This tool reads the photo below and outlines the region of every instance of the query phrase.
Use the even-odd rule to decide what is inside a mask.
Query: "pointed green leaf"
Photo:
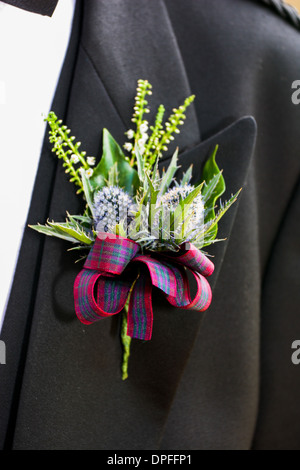
[[[87,245],[92,245],[90,244],[94,243],[94,239],[91,234],[90,234],[77,224],[75,225],[68,223],[62,223],[48,222],[48,224],[51,228],[55,229],[57,233],[61,233],[73,238],[74,239],[78,242],[80,242]]]
[[[202,192],[202,200],[204,205],[206,206],[210,203],[208,202],[211,201],[214,203],[212,196],[216,190],[216,188],[219,183],[221,176],[222,178],[222,173],[221,171],[215,175],[211,180],[204,184]],[[210,207],[214,208],[214,204]]]
[[[174,212],[174,223],[178,226],[177,224],[181,224],[184,220],[184,216],[187,217],[191,206],[192,205],[194,200],[201,192],[204,183],[203,182],[200,184],[183,199],[182,199],[176,207],[175,211]]]
[[[170,163],[167,170],[163,176],[161,182],[158,198],[162,197],[168,189],[171,184],[175,174],[179,167],[177,164],[178,156],[178,148],[177,148],[173,155]]]
[[[207,241],[206,245],[210,244],[215,237],[216,235],[216,228],[218,223],[223,216],[228,210],[236,201],[241,191],[241,188],[237,193],[232,196],[224,205],[222,205],[214,219],[208,222],[207,227],[207,228],[204,232],[204,236],[210,241]]]
[[[203,196],[207,201],[207,205],[214,207],[217,199],[224,193],[226,188],[225,181],[221,172],[216,162],[216,155],[218,150],[218,146],[216,146],[214,151],[210,158],[207,161],[204,167],[203,171],[202,178],[206,183],[206,185],[203,190]],[[205,194],[210,190],[210,182],[212,179],[214,183],[217,181],[217,183],[213,185],[213,190],[208,199]],[[213,214],[211,212],[211,218],[213,218]]]
[[[193,168],[193,164],[191,164],[187,171],[184,173],[180,183],[180,186],[183,186],[190,183],[192,176]]]
[[[203,180],[206,182],[206,186],[203,192],[206,200],[206,206],[211,208],[207,212],[205,219],[205,222],[215,219],[215,207],[217,199],[225,192],[226,187],[224,178],[216,162],[216,155],[218,150],[218,146],[216,146],[214,151],[211,156],[205,164],[202,176]],[[218,230],[218,225],[214,223],[214,227],[212,229],[212,239],[216,237]],[[210,182],[213,180],[212,184]]]
[[[156,205],[159,193],[159,191],[155,189],[151,180],[148,174],[149,173],[146,173],[146,177],[148,181],[150,196],[150,204],[152,205]]]
[[[140,151],[137,143],[135,146],[135,152],[137,167],[138,175],[141,182],[143,182],[145,177],[145,170],[144,161],[140,153]]]
[[[186,232],[186,228],[188,225],[190,221],[193,216],[193,214],[191,211],[183,221],[180,227],[179,226],[179,231],[174,233],[175,237],[175,240],[178,245],[180,245],[188,238],[189,234],[189,233]]]
[[[152,182],[154,187],[155,187],[157,190],[161,180],[160,179],[160,175],[158,167],[159,159],[159,157],[157,157],[153,167],[150,174],[152,178]]]
[[[93,221],[92,220],[90,217],[86,216],[74,215],[70,215],[68,212],[67,214],[69,219],[71,220],[78,221],[85,226],[89,227],[91,226]]]
[[[80,171],[82,172],[80,174],[83,186],[83,189],[86,201],[90,210],[91,214],[94,215],[93,204],[93,194],[90,182],[86,175],[84,171]]]
[[[116,162],[109,171],[108,179],[107,184],[108,182],[108,186],[119,186],[119,175],[117,162]]]
[[[67,234],[57,230],[56,228],[50,226],[42,225],[38,225],[40,224],[36,225],[29,225],[29,227],[39,232],[40,233],[50,236],[56,237],[70,242],[77,243],[78,243],[77,239]]]
[[[134,196],[140,185],[138,174],[136,170],[130,166],[129,162],[127,161],[121,148],[111,135],[107,129],[103,129],[103,152],[102,157],[99,163],[95,168],[92,175],[89,180],[93,192],[100,189],[105,186],[108,179],[110,170],[116,162],[117,164],[119,179],[119,186],[123,188],[127,192]]]
[[[146,206],[145,205],[145,199],[147,195],[145,192],[141,199],[136,205],[137,207],[138,205],[137,209],[134,214],[134,219],[128,227],[130,232],[134,232],[135,234],[140,231],[140,227],[143,221],[143,210]]]
[[[68,249],[67,251],[88,250],[92,249],[91,248],[90,246],[84,245],[77,245],[73,247]]]

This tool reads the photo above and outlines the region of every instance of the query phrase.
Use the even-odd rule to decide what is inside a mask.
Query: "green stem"
[[[160,105],[156,116],[155,125],[150,127],[150,130],[152,130],[152,134],[149,139],[145,149],[144,158],[147,164],[148,168],[150,168],[151,169],[155,162],[156,158],[156,154],[155,152],[157,143],[159,142],[159,138],[161,131],[162,127],[163,129],[162,123],[165,111],[164,105]],[[152,156],[151,153],[154,149],[154,153]]]
[[[128,365],[130,353],[131,338],[127,334],[127,321],[129,302],[129,298],[124,308],[122,315],[121,336],[121,340],[123,347],[123,351],[122,372],[122,380],[126,380],[128,377]]]
[[[195,99],[195,94],[185,99],[184,104],[179,107],[178,109],[174,108],[173,113],[169,118],[165,126],[166,127],[165,131],[161,134],[162,136],[160,141],[157,145],[155,151],[158,156],[162,153],[163,150],[167,150],[166,144],[170,143],[171,140],[174,133],[179,133],[179,126],[183,125],[186,117],[184,114],[187,108]]]
[[[90,167],[85,160],[82,155],[82,152],[79,152],[78,147],[79,149],[80,143],[78,143],[74,145],[71,139],[71,138],[68,137],[68,135],[62,128],[58,127],[57,130],[58,135],[67,143],[70,149],[73,153],[73,154],[77,155],[79,160],[82,164],[84,169],[89,169]]]

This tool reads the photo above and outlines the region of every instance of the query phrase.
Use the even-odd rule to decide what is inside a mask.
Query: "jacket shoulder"
[[[270,8],[274,11],[284,20],[288,22],[298,29],[299,31],[300,29],[300,16],[298,12],[293,6],[289,5],[283,1],[281,0],[255,0],[257,4],[257,1],[265,5],[265,6]]]

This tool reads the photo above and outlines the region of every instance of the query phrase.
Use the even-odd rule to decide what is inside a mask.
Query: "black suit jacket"
[[[291,362],[291,343],[300,337],[299,302],[300,170],[300,109],[291,102],[291,83],[299,77],[300,47],[299,31],[262,3],[248,0],[125,0],[78,0],[71,42],[52,109],[67,122],[90,155],[101,156],[101,131],[105,126],[121,144],[124,140],[124,131],[131,127],[130,119],[137,78],[147,78],[153,85],[152,110],[160,103],[166,104],[168,111],[193,92],[197,96],[178,141],[182,169],[194,163],[195,178],[199,177],[204,162],[216,144],[220,145],[218,159],[227,183],[227,195],[244,186],[239,202],[222,220],[219,236],[227,236],[227,241],[214,247],[216,270],[212,279],[213,303],[205,315],[171,308],[156,291],[154,298],[154,338],[148,343],[133,341],[128,381],[122,382],[120,376],[121,346],[119,340],[119,318],[114,318],[86,327],[75,318],[72,287],[79,268],[64,242],[26,230],[1,338],[7,345],[7,366],[1,366],[0,415],[0,438],[5,449],[300,449],[300,371]],[[78,200],[61,167],[54,158],[46,138],[33,194],[28,223],[63,218],[66,210],[75,213],[81,209]]]

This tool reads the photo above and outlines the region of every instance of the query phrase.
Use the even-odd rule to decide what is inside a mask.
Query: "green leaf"
[[[185,186],[183,185],[189,184],[192,177],[193,168],[193,164],[191,164],[187,171],[184,173],[182,179],[180,183],[180,186]]]
[[[175,236],[175,240],[178,245],[180,245],[189,237],[189,233],[186,233],[186,228],[188,225],[193,215],[192,211],[183,221],[182,225],[179,228],[179,232],[175,232],[174,234]]]
[[[218,172],[207,184],[205,182],[202,192],[202,198],[203,204],[207,207],[211,199],[213,203],[211,207],[213,208],[214,206],[214,202],[212,197],[214,192],[215,191],[218,184],[222,175],[222,172]]]
[[[121,148],[111,135],[107,129],[103,129],[103,152],[102,157],[99,163],[95,168],[91,177],[90,176],[89,182],[93,192],[100,189],[105,186],[108,179],[111,168],[117,163],[117,167],[119,176],[119,186],[123,188],[127,192],[132,195],[135,195],[136,191],[139,189],[140,183],[137,171],[130,166],[123,153]]]
[[[148,182],[150,195],[149,208],[149,214],[148,223],[150,228],[154,222],[156,214],[161,211],[161,207],[157,207],[157,202],[159,195],[159,191],[155,189],[151,180],[148,174],[147,172],[146,175]]]
[[[144,193],[141,199],[137,204],[137,209],[134,214],[134,219],[129,226],[129,231],[132,235],[133,231],[135,234],[140,231],[141,225],[143,221],[143,210],[145,207],[145,199],[147,195],[148,194]],[[131,238],[131,236],[128,237]]]
[[[94,243],[94,239],[91,234],[90,234],[86,231],[78,224],[68,223],[70,222],[62,223],[48,222],[48,225],[53,228],[58,232],[56,233],[61,233],[65,234],[70,237],[71,237],[77,241],[86,245],[90,245]]]
[[[108,182],[108,186],[119,186],[119,179],[118,166],[116,162],[109,171],[108,179],[107,184]]]
[[[79,224],[73,217],[68,214],[68,220],[64,223],[49,222],[48,220],[46,225],[34,225],[29,227],[37,231],[46,235],[51,236],[57,237],[73,243],[81,243],[85,245],[91,245],[95,240],[95,236],[93,232]]]
[[[86,250],[90,250],[91,248],[90,246],[84,245],[78,245],[76,246],[75,246],[71,248],[70,248],[66,251],[73,251]]]
[[[30,228],[39,232],[40,233],[50,236],[56,237],[70,242],[77,243],[78,243],[77,239],[69,235],[58,230],[54,227],[49,226],[45,225],[41,225],[37,224],[39,225],[29,225]]]
[[[115,230],[116,235],[127,238],[127,233],[124,227],[123,223],[121,223],[116,225]]]
[[[142,182],[143,182],[145,178],[145,170],[144,161],[140,153],[138,145],[136,143],[135,148],[135,152],[137,167],[138,175],[141,183]]]
[[[216,228],[218,223],[223,216],[228,210],[236,201],[241,191],[241,188],[237,193],[231,196],[231,197],[225,204],[221,205],[221,206],[216,216],[210,221],[208,223],[205,230],[204,229],[205,244],[202,246],[206,246],[212,243],[216,236],[215,234],[216,232]]]
[[[158,198],[162,197],[165,192],[167,191],[173,180],[175,174],[179,167],[177,164],[178,156],[178,148],[177,148],[173,155],[173,156],[167,170],[164,174],[162,178],[159,193]]]
[[[148,173],[146,171],[146,177],[148,181],[150,196],[150,204],[152,205],[156,205],[159,193],[159,191],[155,189],[151,180]]]
[[[151,178],[154,187],[157,188],[160,183],[160,176],[158,167],[159,161],[159,157],[157,157],[153,167],[150,171]]]
[[[93,221],[92,220],[90,217],[86,216],[75,215],[71,215],[68,213],[67,213],[70,220],[74,219],[75,221],[77,220],[83,224],[88,226],[89,227],[91,226]]]
[[[86,201],[90,210],[91,214],[94,215],[93,206],[93,194],[89,179],[87,177],[84,171],[83,170],[80,174],[83,186],[83,189]]]
[[[184,222],[184,217],[188,217],[190,208],[193,203],[194,199],[199,195],[203,187],[203,182],[200,184],[183,199],[182,199],[176,207],[175,211],[174,212],[174,224],[175,222],[177,227],[178,226],[182,223]],[[174,230],[175,226],[171,228]]]
[[[207,212],[205,218],[205,223],[215,219],[215,207],[217,199],[225,192],[226,187],[224,178],[216,162],[216,156],[218,149],[218,144],[211,156],[207,161],[204,167],[202,177],[206,184],[203,190],[203,196],[206,201],[205,206],[210,208]],[[211,239],[214,239],[217,235],[218,229],[218,225],[215,223],[211,231]]]
[[[205,236],[200,243],[198,240],[202,238],[198,237],[197,240],[194,241],[191,240],[194,246],[200,250],[206,246],[208,246],[217,243],[226,241],[226,237],[225,239],[219,239],[215,238],[211,240],[212,239],[207,239]]]

